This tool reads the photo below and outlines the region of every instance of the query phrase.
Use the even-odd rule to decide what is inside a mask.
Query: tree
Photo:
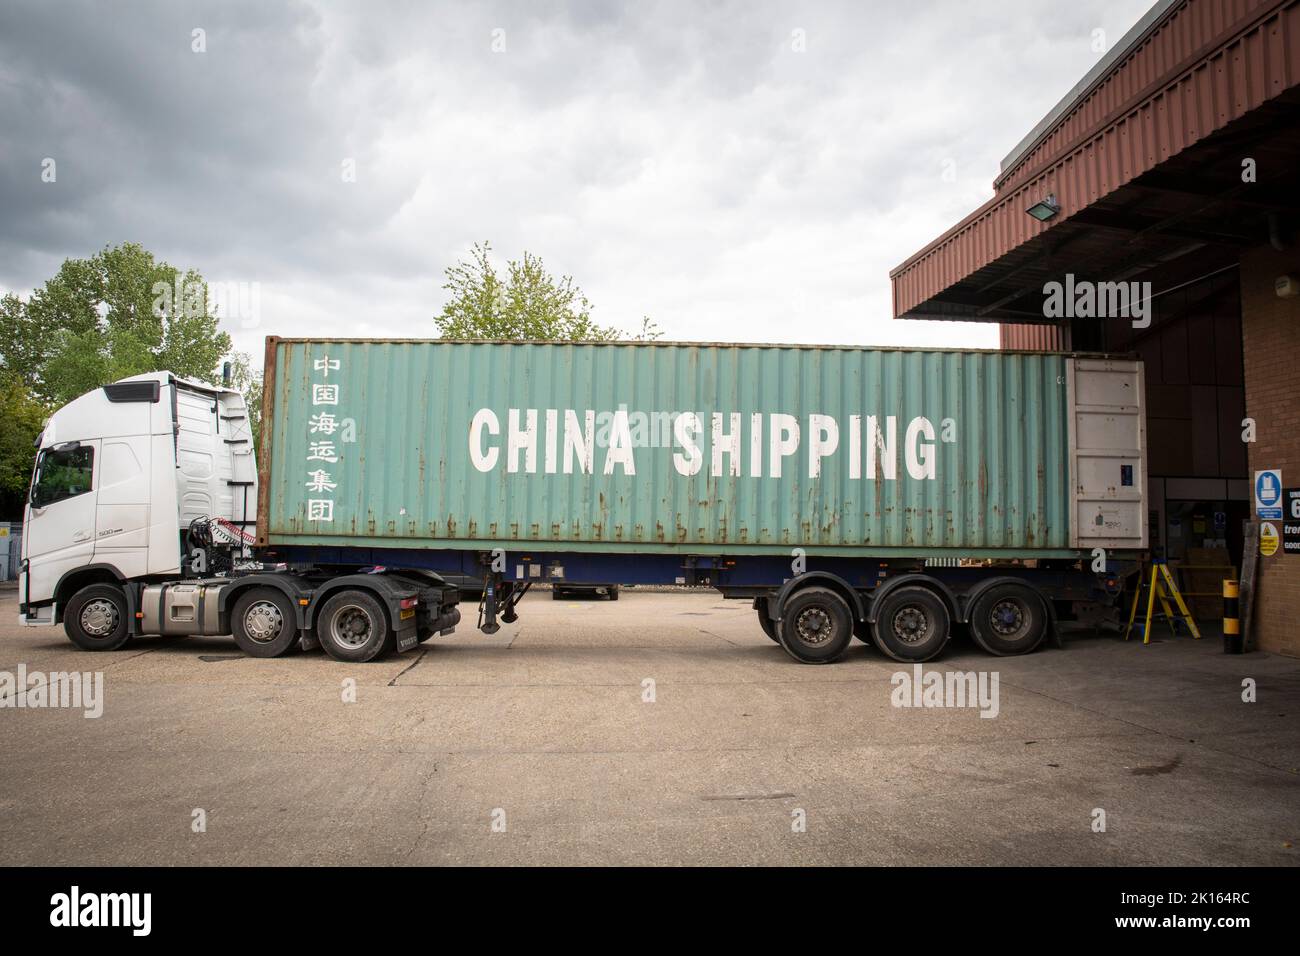
[[[0,402],[4,410],[0,417],[0,521],[21,520],[25,498],[35,454],[34,442],[41,432],[50,410],[35,394],[34,387],[38,379],[37,370],[43,360],[48,340],[26,322],[24,303],[17,295],[9,294],[0,299]]]
[[[56,274],[24,302],[12,295],[0,302],[0,375],[22,381],[38,399],[56,407],[83,393],[123,377],[164,369],[183,376],[216,383],[221,359],[231,351],[231,338],[219,329],[219,318],[210,310],[204,278],[195,270],[180,271],[135,243],[124,243],[83,259],[67,259]]]
[[[33,460],[33,444],[51,411],[79,395],[123,377],[161,369],[216,384],[222,358],[231,351],[231,338],[220,330],[202,275],[192,269],[181,272],[135,243],[124,243],[83,259],[67,259],[55,275],[25,301],[13,293],[0,298],[0,397],[5,412],[0,418],[0,505],[6,518],[20,518]],[[235,357],[236,370],[243,372],[242,386],[260,395],[260,381],[248,367],[248,356]]]
[[[557,280],[548,273],[539,257],[525,251],[523,259],[507,262],[507,274],[503,279],[489,259],[490,243],[484,242],[473,247],[469,261],[461,261],[445,270],[446,280],[443,286],[450,294],[449,300],[435,320],[441,337],[452,339],[546,340],[574,341],[581,340],[607,341],[621,338],[620,330],[599,325],[591,318],[592,305],[567,275]]]
[[[43,429],[49,410],[33,396],[29,388],[18,378],[0,378],[0,399],[4,412],[0,417],[0,520],[21,520],[35,454],[34,441]]]

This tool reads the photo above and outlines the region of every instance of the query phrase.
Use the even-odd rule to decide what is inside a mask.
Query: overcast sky
[[[28,294],[68,258],[131,239],[213,281],[259,283],[260,320],[228,323],[239,348],[257,353],[263,335],[434,335],[444,268],[486,238],[502,259],[532,250],[557,274],[571,274],[594,304],[596,320],[632,331],[649,314],[669,339],[996,346],[995,325],[891,322],[888,271],[991,196],[999,161],[1098,59],[1094,30],[1114,45],[1151,0],[1027,0],[871,3],[513,3],[501,4],[190,2],[4,2],[0,7],[0,289]],[[45,159],[55,159],[55,182],[41,181]]]

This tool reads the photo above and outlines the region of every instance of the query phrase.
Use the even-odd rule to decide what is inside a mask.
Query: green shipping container
[[[1135,359],[1061,354],[728,344],[451,342],[438,340],[299,340],[267,339],[258,518],[258,543],[486,549],[530,543],[553,550],[723,554],[784,553],[797,546],[812,554],[879,556],[1066,557],[1101,548],[1146,547],[1142,366]]]

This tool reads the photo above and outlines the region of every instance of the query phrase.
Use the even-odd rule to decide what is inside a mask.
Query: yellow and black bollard
[[[1224,579],[1222,589],[1224,602],[1223,637],[1225,654],[1243,654],[1243,641],[1240,628],[1239,611],[1239,585],[1237,581],[1229,579]]]

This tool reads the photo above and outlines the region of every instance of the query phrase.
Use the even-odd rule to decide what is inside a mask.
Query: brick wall
[[[1283,487],[1300,487],[1300,298],[1280,299],[1274,289],[1274,279],[1286,273],[1300,278],[1300,244],[1281,254],[1266,246],[1243,253],[1241,260],[1241,288],[1246,414],[1256,420],[1258,440],[1247,447],[1252,478],[1256,469],[1281,468]],[[1300,554],[1285,555],[1281,549],[1272,557],[1259,556],[1252,642],[1262,650],[1300,657]]]

